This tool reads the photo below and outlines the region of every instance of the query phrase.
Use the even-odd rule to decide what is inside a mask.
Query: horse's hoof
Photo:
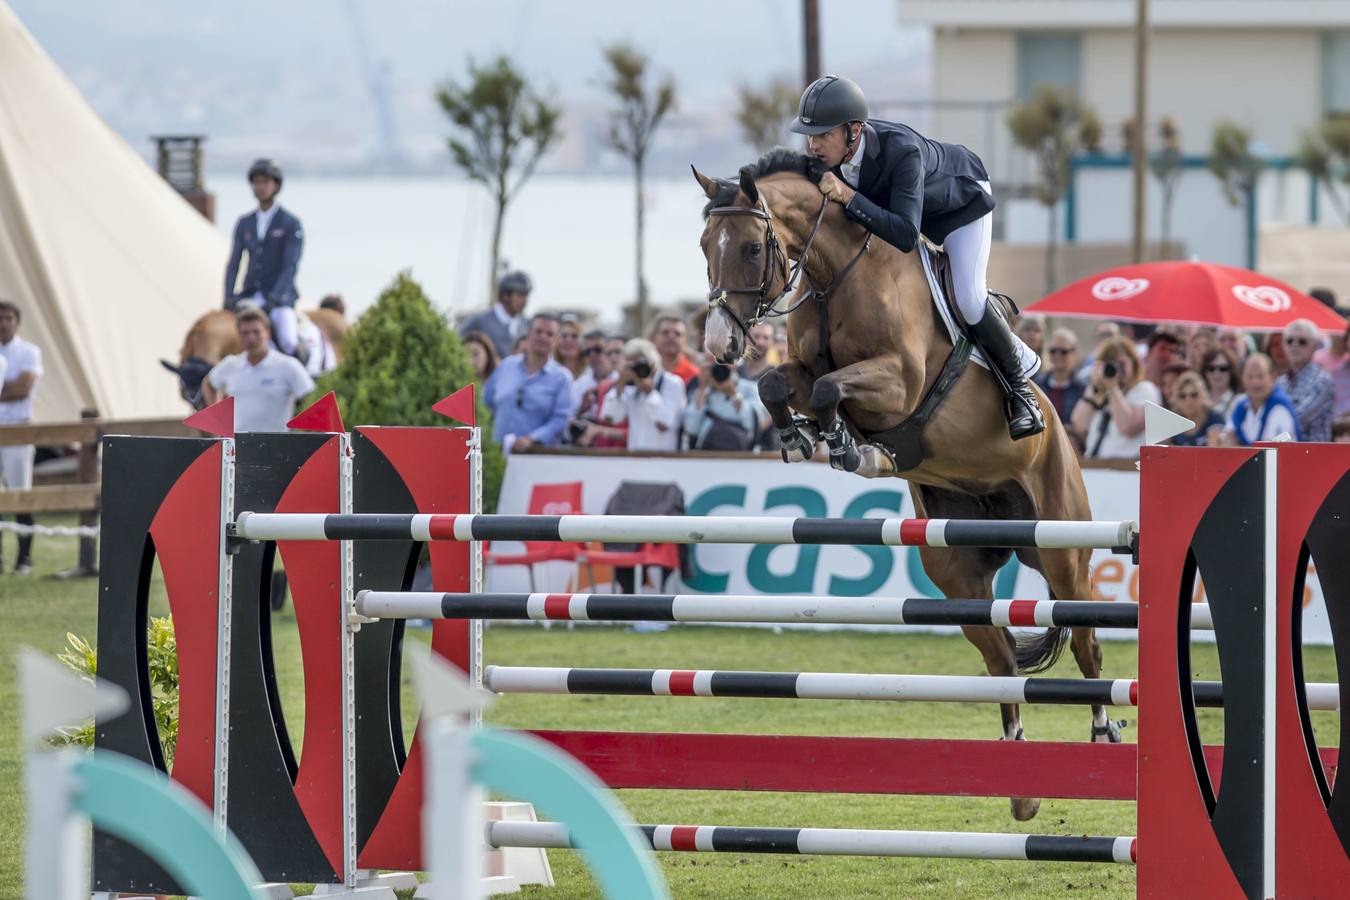
[[[869,478],[884,477],[896,474],[897,467],[893,458],[883,450],[875,445],[867,444],[858,449],[861,455],[861,462],[856,474]]]
[[[1041,801],[1037,798],[1011,798],[1010,802],[1012,818],[1017,821],[1022,822],[1029,821],[1037,815]]]
[[[789,447],[785,444],[780,450],[780,454],[784,463],[796,463],[809,461],[813,452],[813,448],[809,447],[803,449],[797,446]]]
[[[1122,737],[1120,729],[1127,724],[1125,720],[1113,721],[1108,719],[1105,725],[1099,726],[1093,725],[1091,729],[1091,743],[1122,743]]]

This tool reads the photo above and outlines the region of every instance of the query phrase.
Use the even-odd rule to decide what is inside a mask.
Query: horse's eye
[[[752,242],[746,247],[750,256],[758,256],[762,251],[762,244],[759,242]]]

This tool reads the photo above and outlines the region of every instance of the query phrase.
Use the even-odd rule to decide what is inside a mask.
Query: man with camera
[[[600,417],[602,422],[628,421],[628,450],[676,450],[679,446],[679,422],[685,406],[685,385],[679,378],[661,369],[659,353],[652,341],[636,338],[625,343],[623,360],[618,381],[606,395]]]
[[[1086,389],[1074,406],[1071,416],[1071,428],[1084,443],[1086,456],[1090,458],[1136,458],[1144,441],[1144,411],[1146,402],[1161,404],[1161,395],[1153,383],[1141,377],[1142,369],[1132,340],[1121,337],[1104,341],[1098,348],[1092,376]]]
[[[735,368],[714,361],[711,356],[705,356],[694,392],[684,416],[684,432],[689,436],[691,448],[699,450],[748,451],[752,447],[762,411],[755,382],[739,377]]]

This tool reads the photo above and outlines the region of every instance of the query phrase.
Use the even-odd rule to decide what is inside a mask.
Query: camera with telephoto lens
[[[1103,376],[1107,378],[1113,378],[1117,376],[1118,372],[1118,368],[1114,362],[1105,362],[1102,368]]]
[[[653,367],[643,359],[632,364],[631,369],[633,373],[637,378],[642,379],[650,377],[653,373]]]
[[[717,383],[724,383],[731,377],[732,371],[731,366],[721,363],[716,363],[710,367],[710,374],[713,381]]]

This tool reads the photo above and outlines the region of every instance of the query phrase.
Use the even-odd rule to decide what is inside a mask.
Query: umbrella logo
[[[1145,291],[1150,285],[1149,279],[1143,278],[1130,279],[1118,276],[1111,276],[1101,279],[1092,285],[1091,294],[1095,299],[1103,301],[1116,301],[1128,299],[1138,295]]]
[[[1232,287],[1233,296],[1243,303],[1259,311],[1267,313],[1277,313],[1287,311],[1292,305],[1291,299],[1287,292],[1276,287],[1268,285],[1252,286],[1239,284]]]

